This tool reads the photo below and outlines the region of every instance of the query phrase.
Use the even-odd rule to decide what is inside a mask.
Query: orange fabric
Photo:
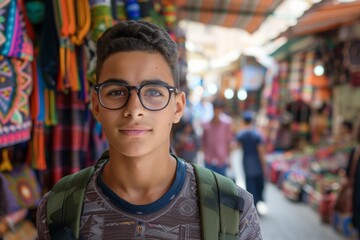
[[[75,52],[71,51],[73,52],[69,52],[69,61],[72,63],[76,63],[74,64],[70,64],[69,69],[69,81],[70,87],[72,91],[80,91],[80,86],[78,74],[78,68],[76,62],[76,57]]]
[[[75,10],[75,8],[74,4],[75,4],[73,0],[66,0],[66,9],[68,20],[68,29],[69,35],[71,35],[75,33],[76,29]]]
[[[66,5],[66,1],[62,0],[60,0],[59,3],[59,12],[61,15],[60,17],[62,21],[61,24],[60,29],[61,27],[61,35],[63,36],[67,36],[69,35],[69,31],[68,26],[69,28],[68,14]]]
[[[89,31],[91,26],[91,19],[90,6],[88,0],[78,0],[76,10],[77,16],[76,14],[78,24],[77,25],[77,30],[71,38],[72,42],[77,45],[81,45],[86,35]]]
[[[322,87],[327,87],[329,85],[329,81],[327,77],[323,75],[321,76],[316,76],[315,74],[311,74],[308,79],[304,80],[307,82],[311,84],[312,86],[321,88]]]

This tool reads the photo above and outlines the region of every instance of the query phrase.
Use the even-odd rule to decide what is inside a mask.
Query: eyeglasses
[[[168,104],[170,100],[171,93],[178,93],[178,90],[174,87],[159,83],[150,83],[144,84],[140,86],[129,86],[122,83],[118,81],[108,81],[103,83],[94,85],[94,89],[97,93],[100,103],[103,107],[112,110],[117,110],[122,108],[126,105],[129,100],[131,95],[131,91],[135,89],[142,105],[146,109],[152,111],[158,111],[164,109]]]

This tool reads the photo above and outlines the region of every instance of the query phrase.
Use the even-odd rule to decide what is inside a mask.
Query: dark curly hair
[[[108,29],[102,35],[97,42],[97,48],[96,52],[97,56],[96,75],[97,81],[98,81],[104,62],[111,54],[119,52],[138,51],[144,51],[152,53],[155,52],[159,52],[166,60],[172,72],[175,85],[177,87],[179,83],[178,70],[178,55],[177,46],[166,31],[149,22],[129,20],[127,21],[121,21]]]

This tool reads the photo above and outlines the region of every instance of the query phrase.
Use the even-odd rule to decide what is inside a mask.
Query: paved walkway
[[[320,219],[319,215],[310,207],[306,204],[293,202],[284,197],[284,196],[278,188],[272,184],[267,184],[265,194],[268,210],[268,215],[260,217],[262,231],[264,240],[346,240],[350,239],[343,237],[339,234],[328,224],[323,224]]]

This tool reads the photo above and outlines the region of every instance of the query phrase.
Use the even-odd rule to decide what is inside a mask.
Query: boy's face
[[[105,134],[109,142],[110,148],[124,155],[135,157],[151,153],[157,149],[169,150],[171,128],[173,123],[178,123],[184,111],[185,101],[185,93],[171,94],[169,104],[164,109],[157,111],[151,111],[144,108],[140,101],[136,90],[131,90],[131,95],[129,100],[123,108],[116,110],[109,110],[100,105],[99,100],[94,90],[92,94],[92,110],[94,115],[102,125]],[[129,52],[120,52],[110,55],[104,62],[98,82],[102,83],[112,79],[125,81],[128,86],[140,86],[148,81],[160,81],[170,86],[174,86],[174,82],[171,71],[167,63],[161,54],[157,53],[150,53],[142,51],[133,51]]]

